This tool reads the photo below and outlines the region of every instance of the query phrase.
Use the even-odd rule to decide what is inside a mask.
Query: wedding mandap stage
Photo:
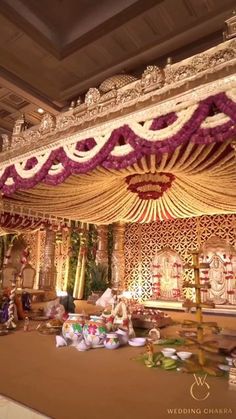
[[[18,232],[24,242],[20,252],[30,251],[30,265],[36,271],[31,289],[41,289],[51,297],[55,291],[67,290],[72,232],[79,231],[80,247],[73,296],[79,299],[83,298],[87,243],[90,226],[96,225],[97,245],[96,262],[108,264],[108,234],[111,224],[113,233],[113,250],[111,258],[113,288],[132,291],[133,298],[152,307],[182,308],[184,301],[194,300],[195,288],[184,286],[194,281],[193,271],[185,266],[191,262],[191,252],[198,250],[200,261],[208,267],[200,271],[201,285],[210,282],[210,287],[201,290],[202,303],[211,303],[211,310],[234,312],[236,308],[236,139],[236,40],[233,32],[234,16],[228,23],[226,41],[213,48],[177,63],[172,63],[170,58],[165,67],[148,66],[139,78],[125,74],[109,77],[97,88],[91,87],[84,97],[72,102],[69,110],[55,117],[45,113],[40,124],[29,129],[23,116],[17,120],[11,138],[3,135],[3,147],[0,156],[1,220],[0,235]],[[24,267],[29,261],[23,260]],[[5,269],[9,260],[5,259]],[[9,251],[5,256],[10,259]]]
[[[8,337],[1,338],[1,371],[0,390],[3,394],[45,414],[59,419],[78,417],[79,413],[85,418],[115,417],[150,418],[160,411],[163,418],[171,414],[200,415],[234,414],[235,393],[236,375],[234,315],[236,308],[236,54],[235,15],[227,23],[224,42],[213,48],[177,63],[168,62],[164,68],[149,65],[139,78],[124,73],[108,78],[97,88],[91,87],[84,97],[73,101],[68,111],[60,113],[55,117],[44,112],[40,125],[30,128],[23,116],[16,121],[11,138],[4,134],[0,162],[0,251],[2,258],[0,298],[8,290],[8,317],[0,331]],[[105,312],[95,320],[77,313],[60,318],[60,326],[55,326],[55,319],[45,319],[38,307],[54,304],[56,295],[60,296],[69,289],[75,299],[82,300],[85,296],[87,267],[93,262],[110,267],[113,296],[120,293],[121,301],[113,306],[116,315],[120,303],[126,310],[123,328],[116,331],[114,312]],[[41,313],[39,326],[35,317],[17,325],[17,332],[11,332],[14,325],[14,307],[18,295],[29,295],[35,310]],[[142,331],[142,337],[133,338],[131,306],[135,308],[138,321],[148,321],[149,330],[153,316],[155,330]],[[166,326],[160,333],[158,321],[171,317],[155,308],[195,310],[197,314],[174,312],[176,324]],[[77,300],[77,311],[101,315],[101,309]],[[192,388],[200,383],[207,388],[207,398],[195,398]],[[102,336],[104,348],[113,349],[123,345],[118,351],[95,350],[87,351]],[[130,345],[141,341],[146,346],[144,354]],[[0,409],[7,408],[8,399],[0,399]],[[203,310],[210,312],[210,321],[203,321]],[[130,361],[134,356],[148,367]]]

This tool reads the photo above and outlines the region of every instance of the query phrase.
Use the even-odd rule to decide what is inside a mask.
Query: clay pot
[[[93,348],[97,348],[102,347],[104,346],[104,342],[106,335],[107,330],[106,329],[105,323],[102,317],[95,316],[91,316],[89,320],[87,321],[86,322],[83,328],[83,334],[86,344],[90,345]]]
[[[104,343],[105,348],[110,349],[117,349],[120,345],[119,338],[117,333],[108,333],[106,336]]]
[[[63,323],[62,332],[64,338],[67,339],[74,341],[82,339],[83,335],[83,327],[85,322],[84,317],[82,314],[69,313],[68,316],[67,320]]]
[[[117,332],[116,331],[120,344],[121,346],[122,344],[122,346],[127,344],[129,339],[128,334],[128,332],[124,330],[120,329],[118,329]]]
[[[112,332],[114,325],[114,317],[111,313],[107,314],[104,314],[103,312],[102,317],[104,320],[106,327],[107,332]]]

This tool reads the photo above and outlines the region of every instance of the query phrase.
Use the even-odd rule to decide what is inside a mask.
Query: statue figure
[[[42,134],[45,133],[49,132],[54,130],[56,124],[55,119],[56,118],[48,113],[45,113],[42,118],[40,125],[39,130]]]
[[[202,249],[202,261],[209,264],[209,269],[202,271],[201,280],[205,282],[209,281],[210,287],[208,291],[204,291],[203,301],[211,300],[216,304],[224,304],[228,303],[232,304],[236,304],[235,291],[236,262],[236,253],[234,248],[225,241],[216,236],[212,236],[204,245]]]
[[[181,259],[177,253],[167,248],[157,253],[154,258],[152,267],[153,277],[153,292],[154,296],[158,299],[171,300],[178,300],[181,298],[182,288],[181,284],[183,268]]]
[[[164,293],[167,297],[171,297],[171,295],[169,295],[172,290],[172,288],[178,288],[177,282],[173,274],[173,266],[168,256],[165,256],[163,260],[163,277],[161,285],[162,293],[163,295]]]
[[[210,262],[209,278],[211,287],[209,291],[210,297],[210,299],[213,299],[215,303],[220,304],[226,302],[225,293],[225,285],[226,285],[224,277],[224,263],[222,259],[216,254],[214,254]]]

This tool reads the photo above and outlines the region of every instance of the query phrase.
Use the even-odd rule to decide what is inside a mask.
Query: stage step
[[[154,308],[156,308],[162,310],[163,310],[187,311],[185,307],[183,307],[183,302],[175,301],[154,300],[150,300],[143,303],[145,307]],[[206,313],[219,314],[231,314],[236,315],[236,306],[229,305],[223,304],[225,305],[217,305],[216,304],[214,308],[203,308],[202,311]],[[191,308],[191,312],[195,312],[195,308]]]

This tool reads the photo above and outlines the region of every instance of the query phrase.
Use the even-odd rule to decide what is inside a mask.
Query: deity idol
[[[154,296],[158,299],[171,300],[179,300],[181,296],[181,292],[182,270],[183,272],[182,262],[178,254],[170,249],[164,249],[157,253],[154,258],[152,267],[153,287],[153,292]]]
[[[201,275],[201,280],[205,282],[209,281],[211,288],[203,292],[203,301],[210,300],[217,304],[223,304],[227,303],[234,304],[236,303],[235,296],[235,267],[236,257],[234,248],[223,240],[215,236],[214,236],[208,240],[203,247],[202,252],[202,261],[209,263],[209,269],[203,271]]]

